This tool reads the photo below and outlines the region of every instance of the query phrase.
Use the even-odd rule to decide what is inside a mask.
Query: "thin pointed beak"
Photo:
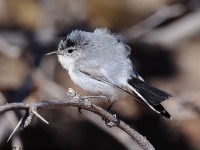
[[[57,55],[63,55],[63,53],[62,53],[57,50],[46,54],[45,56],[48,56],[56,54]]]

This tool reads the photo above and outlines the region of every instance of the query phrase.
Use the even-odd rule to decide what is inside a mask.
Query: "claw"
[[[116,126],[117,123],[118,125],[119,121],[117,118],[116,114],[113,114],[113,119],[117,121],[115,122],[113,122],[108,120],[104,118],[101,119],[106,122],[104,123],[110,128]]]
[[[106,125],[110,128],[115,126],[115,123],[113,122],[105,122]]]

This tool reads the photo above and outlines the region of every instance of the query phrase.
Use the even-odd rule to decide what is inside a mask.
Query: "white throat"
[[[68,70],[73,68],[74,66],[74,59],[64,56],[60,55],[58,55],[58,59],[64,69]]]

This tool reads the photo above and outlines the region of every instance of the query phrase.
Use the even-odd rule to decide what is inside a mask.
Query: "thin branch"
[[[16,131],[19,127],[21,124],[23,118],[22,117],[18,123],[9,137],[7,141],[8,142]]]
[[[153,30],[154,28],[162,23],[168,19],[173,18],[180,16],[186,11],[183,5],[181,4],[174,4],[176,5],[166,6],[165,6],[160,9],[153,14],[148,17],[142,21],[135,25],[127,29],[121,33],[123,35],[130,41],[134,39],[140,38],[142,36]]]
[[[177,45],[178,44],[182,41],[184,41],[199,34],[200,32],[200,11],[198,11],[189,14],[175,22],[163,28],[157,29],[149,32],[143,37],[142,38],[143,41],[150,43],[155,43],[163,45],[172,47]],[[175,33],[177,34],[174,34]]]
[[[18,119],[14,113],[13,110],[11,113],[11,111],[7,113],[2,115],[1,117],[0,115],[0,129],[1,133],[0,138],[0,144],[2,144],[4,139],[5,139],[6,136],[7,138],[7,133],[11,131],[11,129],[13,129],[17,123]],[[16,146],[17,145],[19,147],[23,147],[23,145],[21,141],[21,139],[17,133],[12,139],[11,143],[12,147]],[[3,94],[0,91],[0,105],[2,105],[7,102],[7,101]]]
[[[0,106],[0,114],[7,112],[5,111],[16,110],[25,110],[27,111],[31,109],[31,108],[42,109],[47,109],[54,108],[71,106],[72,107],[76,107],[87,110],[96,114],[109,121],[114,123],[114,125],[123,130],[128,134],[142,146],[144,150],[153,150],[155,149],[147,139],[136,131],[137,130],[132,129],[130,126],[123,122],[124,121],[119,120],[111,114],[103,109],[93,104],[87,100],[82,100],[78,94],[74,91],[71,88],[68,92],[69,97],[67,99],[63,100],[53,100],[43,101],[35,103],[28,104],[22,103],[11,103]]]
[[[50,123],[44,119],[41,115],[36,112],[38,111],[32,110],[33,114],[35,115],[45,123],[48,124]]]

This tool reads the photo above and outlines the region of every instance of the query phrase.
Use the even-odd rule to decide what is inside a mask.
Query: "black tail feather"
[[[157,111],[163,116],[169,119],[171,119],[171,115],[165,110],[165,108],[160,104],[156,106],[152,105],[153,108]]]
[[[167,118],[171,118],[170,114],[168,113],[160,103],[165,100],[172,96],[168,93],[164,91],[160,90],[137,78],[133,78],[127,82],[134,88],[135,92],[133,91],[136,96],[142,101],[149,105],[153,110]]]
[[[154,105],[159,105],[162,101],[166,100],[170,97],[173,96],[168,93],[152,86],[149,84],[144,82],[137,78],[133,78],[127,82],[139,93],[151,104]]]

